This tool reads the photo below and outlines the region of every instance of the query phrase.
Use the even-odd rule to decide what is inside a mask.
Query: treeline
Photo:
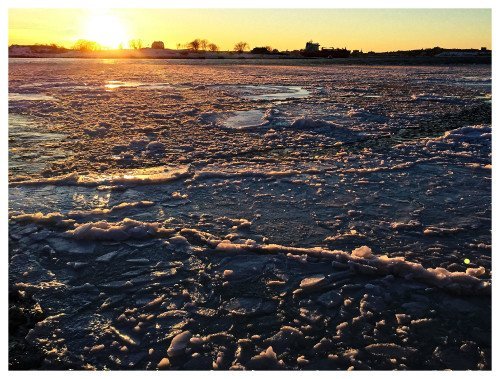
[[[68,51],[68,49],[62,46],[61,46],[54,43],[50,44],[45,44],[23,45],[17,45],[15,44],[8,47],[10,48],[27,47],[34,53],[63,53],[67,51]]]
[[[32,52],[39,53],[61,53],[71,50],[87,52],[99,51],[104,49],[98,42],[84,39],[79,39],[69,49],[56,44],[38,44],[26,46],[30,48]],[[186,50],[194,52],[217,52],[221,51],[219,45],[202,38],[197,38],[184,44],[176,44],[177,50]],[[248,43],[243,40],[234,44],[232,51],[239,53],[250,51],[250,47]],[[262,54],[275,54],[280,52],[276,49],[274,49],[269,46],[263,47],[256,47],[250,52]],[[144,43],[141,39],[131,39],[128,43],[128,49],[139,50],[146,47]],[[163,49],[165,44],[161,41],[154,41],[150,47],[154,49]],[[122,43],[118,47],[119,51],[125,48]],[[20,47],[20,45],[11,45],[11,47]]]
[[[205,39],[197,38],[183,45],[177,43],[177,49],[181,49],[183,47],[188,50],[196,52],[201,51],[206,51],[217,52],[221,50],[218,45]],[[248,42],[241,41],[234,44],[233,51],[240,53],[242,53],[250,49]]]
[[[211,42],[206,39],[197,38],[184,44],[178,43],[176,46],[178,50],[183,49],[189,50],[195,52],[203,52],[207,51],[214,52],[220,52],[220,47],[215,43]],[[72,47],[73,50],[84,51],[95,51],[102,50],[102,46],[94,41],[79,39]],[[238,53],[242,53],[251,49],[247,42],[241,41],[234,44],[233,51]],[[133,39],[128,42],[128,48],[136,50],[146,47],[141,39]],[[122,44],[120,44],[117,49],[122,49],[124,48]],[[266,47],[271,51],[271,47]],[[156,41],[155,43],[162,42],[160,41]]]
[[[182,47],[192,51],[207,51],[216,52],[220,51],[220,49],[218,45],[205,39],[201,39],[197,38],[187,43],[183,46],[181,44],[177,44],[177,49],[180,49]]]
[[[98,51],[104,49],[98,42],[83,39],[79,39],[81,40],[76,41],[72,47],[72,50],[85,51]],[[128,42],[128,47],[131,49],[143,49],[144,45],[141,39],[133,39]],[[123,43],[118,46],[118,49],[124,49]]]
[[[380,52],[369,51],[365,53],[362,51],[357,50],[353,50],[352,55],[356,57],[365,56],[390,56],[413,57],[433,57],[438,55],[442,53],[448,53],[453,52],[462,53],[467,52],[474,53],[491,54],[491,50],[484,47],[480,49],[470,48],[469,49],[451,48],[434,47],[432,48],[427,48],[408,50],[403,50]]]
[[[102,50],[102,46],[97,42],[88,40],[81,39],[76,41],[72,48],[73,50],[84,51],[97,51]],[[141,39],[133,39],[128,42],[128,47],[131,49],[140,49],[144,47]],[[122,43],[118,47],[120,50],[124,48]]]

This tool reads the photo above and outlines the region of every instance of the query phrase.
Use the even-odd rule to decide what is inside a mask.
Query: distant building
[[[321,44],[310,41],[306,43],[305,50],[301,51],[301,55],[308,57],[336,58],[345,58],[349,57],[351,51],[345,48],[341,49],[335,48],[319,48]]]
[[[152,49],[164,49],[164,43],[161,41],[154,41],[151,46]]]
[[[306,44],[305,50],[303,50],[307,53],[315,53],[319,52],[320,43],[313,43],[312,40],[308,42]]]
[[[269,54],[272,52],[266,47],[256,47],[251,50],[252,55],[253,54]]]

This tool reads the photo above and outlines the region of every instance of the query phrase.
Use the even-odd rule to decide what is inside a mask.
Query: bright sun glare
[[[121,45],[126,48],[129,38],[127,32],[123,24],[119,18],[113,15],[107,14],[94,14],[89,17],[85,31],[84,38],[98,43],[104,48],[112,49],[117,48]]]

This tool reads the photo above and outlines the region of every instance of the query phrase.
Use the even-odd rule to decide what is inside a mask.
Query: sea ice
[[[178,334],[173,338],[167,351],[169,357],[175,357],[179,355],[183,354],[192,336],[192,333],[188,331],[185,331]]]

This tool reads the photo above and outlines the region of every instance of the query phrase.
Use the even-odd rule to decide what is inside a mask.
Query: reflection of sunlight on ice
[[[110,193],[105,194],[101,196],[102,195],[94,194],[93,196],[75,192],[72,197],[73,203],[75,208],[87,208],[90,204],[92,208],[101,208],[106,207],[109,203],[110,197]]]
[[[56,100],[54,97],[47,95],[39,93],[14,93],[10,92],[8,97],[9,101],[51,101]]]
[[[75,192],[72,197],[74,203],[78,204],[82,204],[86,203],[85,196],[85,195],[78,193]]]
[[[105,87],[107,91],[112,90],[120,88],[128,88],[126,87],[132,88],[140,86],[141,84],[137,82],[126,82],[114,80],[111,80],[106,82]]]
[[[159,219],[162,219],[166,217],[166,215],[163,209],[161,208],[159,208],[158,213]]]
[[[252,100],[280,100],[298,98],[305,98],[310,96],[310,92],[307,90],[299,86],[283,86],[261,85],[248,85],[243,87],[244,96],[242,97]]]
[[[147,90],[154,90],[169,89],[173,91],[174,87],[168,83],[148,83],[133,81],[108,80],[104,86],[106,91],[110,91],[115,90],[121,88],[137,88]]]
[[[268,120],[265,119],[265,114],[263,110],[254,109],[256,110],[240,111],[234,112],[234,114],[228,117],[226,120],[222,121],[222,126],[229,128],[236,129],[241,129],[262,126],[268,123]]]

